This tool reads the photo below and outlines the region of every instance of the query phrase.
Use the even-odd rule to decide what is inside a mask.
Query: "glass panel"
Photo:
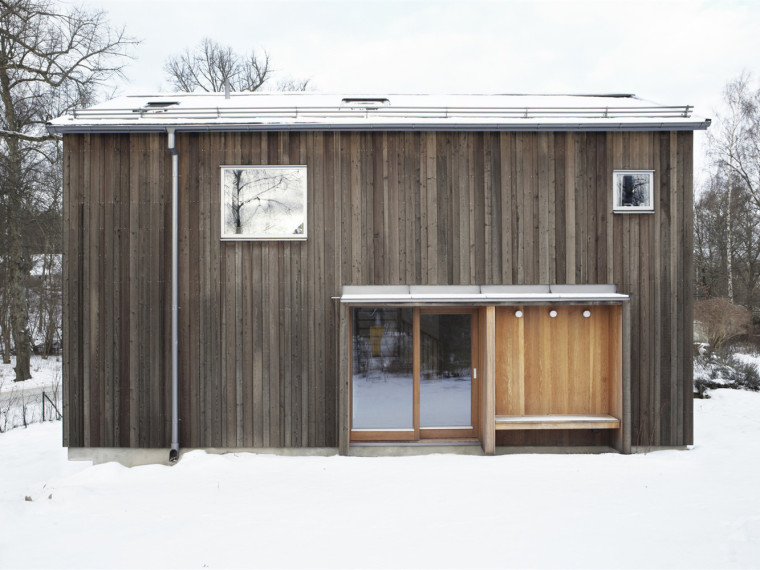
[[[615,208],[618,211],[647,210],[652,210],[652,186],[653,176],[651,172],[619,171],[614,172],[615,198]]]
[[[471,427],[472,359],[471,336],[471,314],[422,314],[420,318],[421,353],[420,400],[420,427]]]
[[[306,238],[306,210],[307,172],[305,166],[238,166],[222,168],[222,197],[221,204],[222,222],[222,239],[265,239],[269,240]]]
[[[413,309],[391,308],[355,308],[353,312],[353,408],[352,428],[360,429],[413,429]]]
[[[632,206],[636,207],[649,205],[649,177],[644,175],[639,175],[627,174],[622,176],[621,201],[621,206]]]

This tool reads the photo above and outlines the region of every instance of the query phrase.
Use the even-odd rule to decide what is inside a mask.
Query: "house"
[[[631,96],[419,95],[348,96],[307,93],[269,94],[232,93],[127,96],[56,119],[47,128],[64,138],[64,445],[86,454],[118,449],[183,448],[336,450],[358,454],[383,445],[442,444],[478,446],[488,455],[509,447],[568,446],[629,452],[639,446],[684,446],[692,443],[692,131],[708,128],[710,121],[693,116],[691,106],[663,106]]]

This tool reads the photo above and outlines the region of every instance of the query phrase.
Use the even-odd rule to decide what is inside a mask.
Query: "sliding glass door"
[[[469,309],[378,308],[353,308],[352,334],[352,440],[403,441],[443,438],[467,438],[475,435],[476,419],[475,397],[477,386],[475,360],[475,312]]]
[[[393,439],[412,439],[414,427],[413,396],[414,392],[413,353],[413,310],[408,308],[380,308],[366,309],[362,308],[353,310],[353,339],[352,346],[353,358],[352,381],[352,425],[354,429],[383,432],[386,437]]]

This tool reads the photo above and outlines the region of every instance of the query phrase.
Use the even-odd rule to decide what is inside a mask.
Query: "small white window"
[[[619,213],[654,212],[653,190],[653,171],[645,170],[622,170],[613,172],[613,211]]]
[[[221,240],[304,240],[307,236],[307,166],[221,166]]]

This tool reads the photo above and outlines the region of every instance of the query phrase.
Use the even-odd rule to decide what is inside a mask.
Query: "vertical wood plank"
[[[566,229],[565,238],[565,263],[566,273],[564,282],[570,284],[575,284],[576,253],[576,218],[575,214],[576,210],[575,202],[576,188],[576,155],[575,146],[576,136],[573,132],[566,136],[567,145],[565,151],[565,225]]]
[[[679,146],[680,190],[683,200],[681,220],[683,224],[681,250],[689,253],[683,256],[683,267],[681,272],[682,300],[679,329],[682,341],[680,356],[682,377],[678,389],[679,401],[677,423],[678,428],[675,436],[681,445],[692,445],[694,441],[693,430],[693,368],[691,360],[693,333],[693,317],[694,283],[691,277],[694,273],[693,244],[694,237],[693,216],[694,203],[692,158],[693,154],[693,132],[680,132],[677,141]]]

